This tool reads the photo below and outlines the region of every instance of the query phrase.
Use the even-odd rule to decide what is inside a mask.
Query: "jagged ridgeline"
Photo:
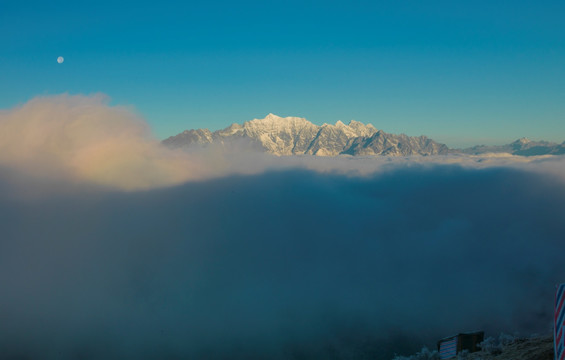
[[[394,156],[417,155],[443,155],[448,153],[448,147],[424,136],[413,137],[402,134],[398,135],[386,133],[370,124],[365,124],[352,120],[347,125],[339,120],[335,125],[327,124],[319,126],[299,117],[280,117],[270,113],[263,119],[256,119],[239,124],[233,124],[225,129],[212,132],[207,129],[187,130],[162,142],[167,146],[173,148],[187,148],[217,144],[224,146],[229,146],[236,143],[241,144],[246,144],[254,148],[277,155],[295,155],[306,154],[322,156],[334,156],[343,154],[352,155],[385,155]]]

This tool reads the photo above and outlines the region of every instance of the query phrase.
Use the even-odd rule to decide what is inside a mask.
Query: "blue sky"
[[[146,2],[99,1],[86,3],[73,1],[32,2],[3,2],[0,7],[0,109],[7,109],[40,95],[106,93],[114,104],[131,106],[148,121],[158,138],[164,138],[188,128],[206,127],[215,130],[237,122],[263,117],[270,112],[283,116],[302,116],[317,124],[353,119],[371,123],[387,132],[426,135],[452,146],[462,146],[480,143],[504,143],[523,136],[562,142],[565,138],[565,1],[480,1],[445,1],[336,2],[286,1]],[[64,64],[56,64],[57,56],[65,56]]]

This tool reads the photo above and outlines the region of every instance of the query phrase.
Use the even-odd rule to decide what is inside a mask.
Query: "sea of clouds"
[[[185,359],[391,359],[395,353],[408,354],[443,337],[466,331],[541,333],[551,332],[554,284],[565,281],[565,162],[563,157],[461,156],[393,158],[355,158],[277,157],[245,151],[228,153],[216,148],[189,152],[166,149],[153,137],[144,121],[129,108],[110,106],[104,96],[61,96],[36,98],[20,106],[0,112],[0,358],[51,359]]]

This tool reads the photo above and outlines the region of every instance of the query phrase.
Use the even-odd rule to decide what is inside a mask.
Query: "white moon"
[[[64,62],[64,58],[61,56],[60,55],[57,59],[57,62],[60,64]]]

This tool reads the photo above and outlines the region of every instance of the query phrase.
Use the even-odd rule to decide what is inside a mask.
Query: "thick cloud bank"
[[[129,190],[150,188],[175,184],[199,177],[198,164],[186,154],[172,151],[161,146],[157,140],[152,138],[146,123],[128,109],[117,106],[108,106],[105,96],[74,96],[63,95],[51,97],[38,97],[17,108],[0,112],[0,165],[16,169],[30,176],[56,181],[60,180],[86,182]]]
[[[457,166],[395,170],[375,177],[359,178],[291,170],[244,177],[230,177],[140,193],[103,192],[89,189],[42,199],[16,199],[0,184],[0,358],[39,358],[132,359],[155,358],[390,359],[393,353],[410,352],[452,333],[472,330],[538,332],[550,331],[554,284],[564,280],[565,189],[562,182],[547,176],[508,169],[465,170]]]
[[[259,154],[229,155],[213,149],[188,153],[165,150],[151,137],[142,121],[125,108],[107,106],[100,98],[65,96],[35,99],[21,107],[0,113],[0,359],[390,359],[394,353],[410,353],[454,333],[482,329],[493,335],[499,332],[544,333],[550,331],[554,284],[564,281],[565,187],[563,158],[469,157],[363,158],[316,159],[309,157],[275,158]]]

